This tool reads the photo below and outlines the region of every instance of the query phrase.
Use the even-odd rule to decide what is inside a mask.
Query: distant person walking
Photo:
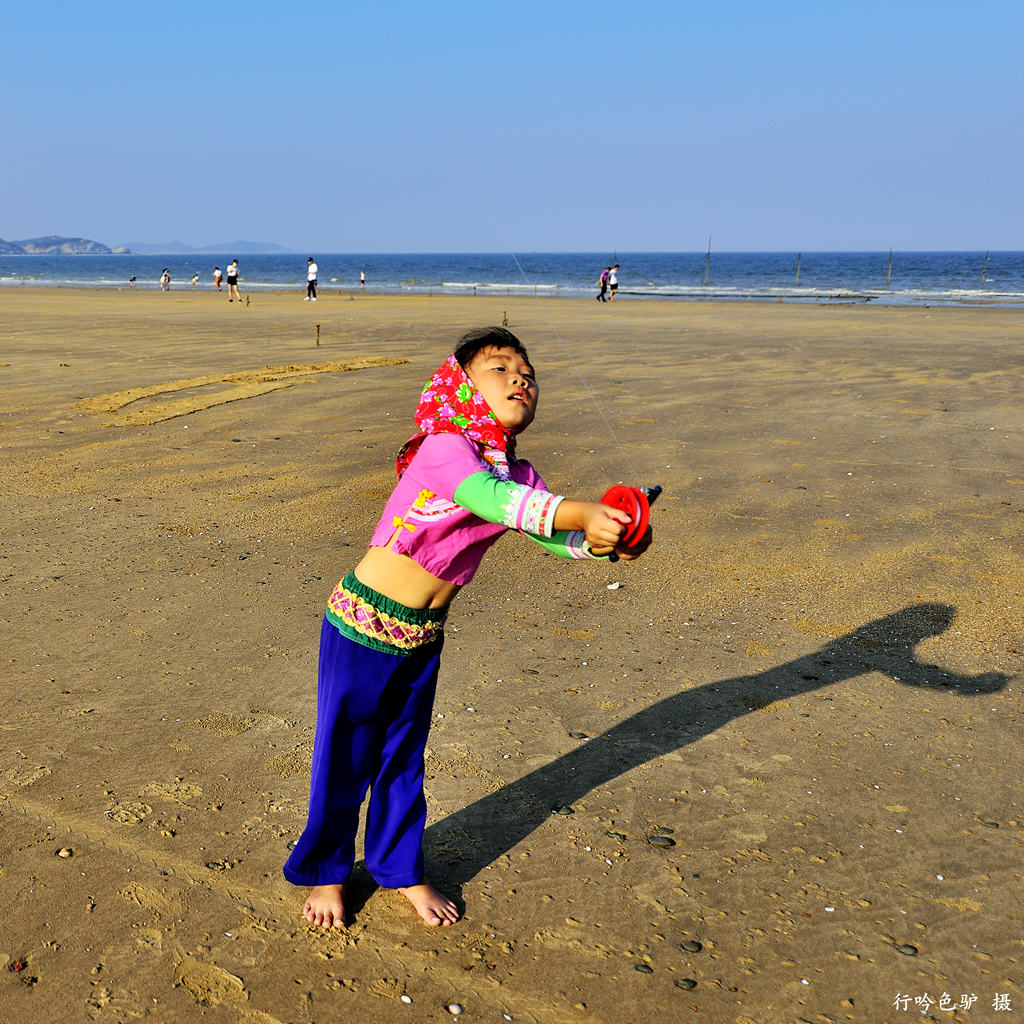
[[[599,301],[607,301],[608,280],[611,268],[610,266],[601,272],[598,282],[600,288],[600,292],[595,298]]]
[[[618,289],[618,278],[619,266],[616,262],[608,274],[609,301],[614,301],[615,296]]]
[[[238,287],[238,263],[236,258],[229,265],[227,269],[227,280],[229,295],[229,302],[234,301],[236,295],[240,303],[240,293]]]
[[[194,273],[192,280],[192,285],[193,289],[198,289],[198,274]]]
[[[160,286],[162,291],[169,291],[171,278],[168,268],[164,268],[160,278]]]
[[[222,272],[219,266],[214,268],[213,277],[216,291],[221,291]]]
[[[365,272],[361,270],[360,273],[360,286],[361,290],[365,290]]]
[[[312,257],[309,256],[307,270],[307,295],[304,301],[317,301],[318,267]]]
[[[136,289],[136,276],[134,275],[129,278],[129,285],[131,289]]]

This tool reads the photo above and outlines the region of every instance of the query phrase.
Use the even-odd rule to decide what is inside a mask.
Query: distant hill
[[[123,247],[113,248],[93,240],[77,237],[67,237],[53,235],[24,240],[8,242],[0,238],[0,254],[7,255],[34,254],[103,254],[122,253],[131,251]]]
[[[294,251],[273,243],[236,240],[233,241],[198,247],[189,245],[179,241],[171,241],[159,243],[145,242],[134,242],[126,243],[125,248],[136,254],[149,255],[225,254],[232,255],[243,255],[289,253]]]

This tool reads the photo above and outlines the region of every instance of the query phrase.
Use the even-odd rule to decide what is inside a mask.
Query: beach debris
[[[589,738],[588,734],[584,732],[580,731],[570,731],[568,734],[570,738],[579,739],[581,740]]]
[[[995,821],[982,821],[982,825],[987,828],[996,829],[1000,827],[999,823]]]
[[[616,590],[621,588],[622,586],[621,582],[615,582],[607,585],[607,589],[612,590]]]
[[[663,835],[651,835],[646,837],[648,843],[653,846],[667,848],[675,846],[675,841],[667,836]]]
[[[68,847],[63,847],[56,851],[56,855],[61,858],[67,859],[73,857],[73,852],[72,848]]]
[[[571,806],[567,805],[563,805],[553,809],[553,813],[559,815],[564,816],[573,815],[575,812]]]
[[[237,859],[223,858],[223,859],[206,862],[205,867],[210,870],[220,872],[230,870],[241,862]]]
[[[694,940],[688,940],[683,942],[681,947],[684,951],[691,952],[700,952],[703,948],[702,944],[698,941]]]
[[[624,833],[613,831],[607,831],[606,834],[609,837],[619,841],[624,841],[628,838]]]
[[[685,990],[691,990],[697,988],[697,980],[690,978],[685,978],[683,979],[678,979],[675,983],[675,987]]]
[[[918,953],[918,949],[916,946],[909,944],[902,944],[896,947],[897,952],[909,956],[916,956]]]
[[[14,973],[19,973],[25,969],[28,965],[27,960],[21,958],[17,958],[8,966],[8,970]]]
[[[400,1000],[404,1003],[408,1004],[412,1004],[413,1000],[411,996],[403,993],[400,997]]]
[[[640,963],[635,966],[635,970],[641,973],[649,974],[653,974],[654,972],[653,968],[649,964],[645,963]]]
[[[454,1016],[460,1016],[463,1012],[463,1006],[456,1002],[448,1004],[447,1008],[448,1012]]]

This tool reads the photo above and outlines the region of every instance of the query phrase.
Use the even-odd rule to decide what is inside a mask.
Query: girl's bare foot
[[[407,887],[400,887],[397,891],[403,894],[409,901],[422,919],[431,927],[449,926],[460,918],[458,911],[453,902],[431,886],[424,878],[419,884]]]
[[[344,905],[345,889],[344,885],[331,884],[313,887],[303,909],[303,914],[309,923],[326,929],[345,927],[345,910]]]

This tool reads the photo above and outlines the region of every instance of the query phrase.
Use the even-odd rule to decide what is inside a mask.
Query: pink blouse
[[[505,461],[503,453],[485,448],[458,434],[428,434],[393,491],[369,545],[384,547],[409,556],[434,576],[458,586],[470,582],[487,549],[509,528],[550,538],[555,509],[561,498],[548,493],[543,480],[529,462],[521,460]],[[523,486],[511,489],[513,495],[503,507],[503,522],[490,522],[454,502],[455,492],[468,477],[484,472]]]

